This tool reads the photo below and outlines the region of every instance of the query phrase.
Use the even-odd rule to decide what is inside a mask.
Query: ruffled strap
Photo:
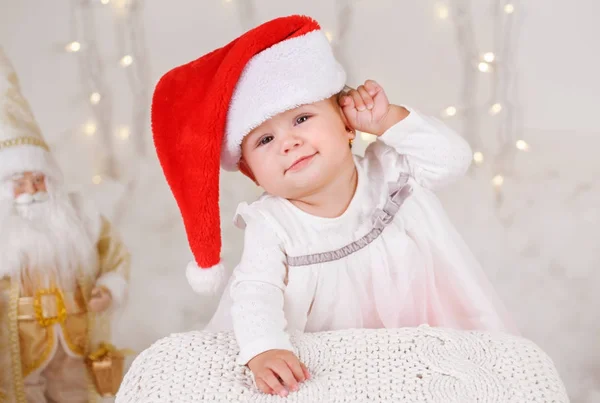
[[[373,215],[373,224],[375,229],[381,229],[390,224],[406,199],[411,195],[413,190],[411,185],[408,184],[409,177],[409,173],[401,173],[399,176],[398,181],[389,184],[389,189],[390,193],[383,207],[376,209]]]
[[[408,182],[410,176],[406,173],[401,173],[397,181],[389,184],[389,189],[390,193],[383,207],[375,210],[373,216],[373,228],[365,235],[359,239],[337,250],[307,255],[297,256],[288,256],[287,259],[288,266],[304,266],[329,262],[342,259],[362,249],[371,243],[379,237],[386,226],[390,224],[404,202],[412,193],[412,187]]]

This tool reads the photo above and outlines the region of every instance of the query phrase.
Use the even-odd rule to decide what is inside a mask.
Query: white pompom
[[[188,282],[194,291],[199,294],[213,294],[221,290],[226,278],[226,273],[224,265],[220,263],[209,268],[200,268],[195,261],[191,261],[186,268],[186,275]]]

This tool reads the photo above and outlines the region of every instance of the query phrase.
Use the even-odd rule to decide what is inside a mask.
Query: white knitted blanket
[[[157,342],[138,356],[127,373],[116,399],[116,403],[247,402],[342,402],[365,403],[388,402],[493,403],[540,402],[565,403],[569,401],[564,387],[552,362],[546,354],[530,341],[509,335],[449,330],[423,326],[416,328],[369,330],[352,330],[291,335],[297,354],[311,372],[312,378],[300,386],[300,390],[285,398],[263,394],[255,387],[251,373],[248,369],[235,363],[238,348],[233,333],[192,332],[172,335]]]

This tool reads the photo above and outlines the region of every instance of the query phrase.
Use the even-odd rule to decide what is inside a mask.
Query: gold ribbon
[[[64,293],[59,289],[53,288],[38,290],[33,297],[22,297],[18,298],[18,314],[17,321],[28,320],[37,320],[41,327],[45,327],[50,326],[56,323],[63,323],[68,315],[80,314],[86,312],[79,305],[74,294],[69,292]]]
[[[89,361],[98,361],[111,356],[121,356],[132,355],[136,353],[129,349],[121,349],[117,350],[113,344],[107,343],[100,343],[97,349],[91,353],[87,357]]]
[[[0,150],[7,148],[24,145],[28,145],[37,146],[42,148],[47,151],[49,151],[49,146],[40,138],[29,136],[22,137],[7,139],[9,140],[0,141]]]

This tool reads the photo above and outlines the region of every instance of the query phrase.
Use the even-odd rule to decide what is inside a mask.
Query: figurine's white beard
[[[78,272],[90,270],[95,257],[94,244],[85,228],[83,220],[79,217],[68,196],[59,190],[50,192],[50,197],[39,194],[27,200],[21,199],[18,203],[12,199],[0,201],[0,275],[19,276],[22,285],[27,288],[47,287],[54,284],[65,289],[72,289]]]

